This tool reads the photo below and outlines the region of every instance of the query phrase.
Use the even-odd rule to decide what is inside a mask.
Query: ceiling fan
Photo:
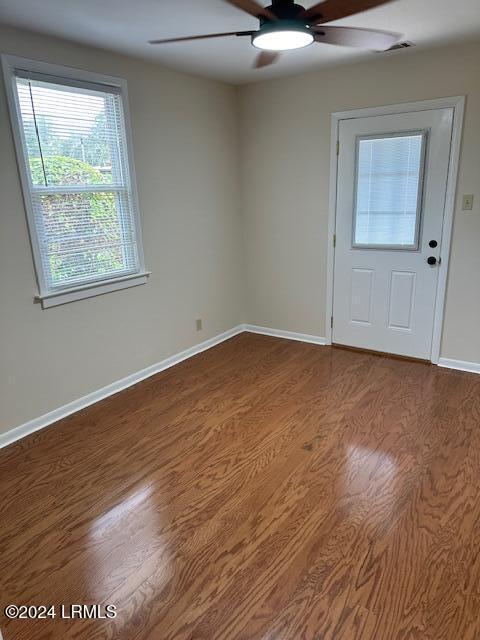
[[[186,41],[234,36],[244,37],[249,36],[254,47],[262,51],[255,60],[254,67],[259,68],[270,65],[278,60],[280,51],[302,48],[315,42],[377,50],[386,50],[398,41],[400,34],[385,31],[337,26],[324,26],[326,23],[385,4],[392,0],[325,0],[307,9],[291,0],[271,0],[273,5],[266,7],[262,6],[255,0],[223,0],[260,20],[260,28],[256,30],[209,34],[150,41],[150,44],[162,44]]]

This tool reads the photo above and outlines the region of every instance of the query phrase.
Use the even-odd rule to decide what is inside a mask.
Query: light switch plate
[[[464,196],[463,194],[462,205],[462,210],[465,211],[472,211],[473,209],[473,205],[474,195],[472,194],[465,194]]]

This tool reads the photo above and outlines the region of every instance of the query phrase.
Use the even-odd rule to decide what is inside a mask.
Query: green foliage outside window
[[[89,275],[93,277],[125,268],[121,241],[122,229],[117,209],[120,205],[119,198],[114,192],[103,192],[97,193],[87,192],[68,194],[40,195],[43,213],[41,223],[45,226],[46,249],[53,282],[60,285],[65,280],[82,277]],[[108,184],[112,179],[88,163],[71,157],[58,155],[43,157],[43,164],[39,157],[29,158],[33,185],[45,185],[45,173],[47,176],[49,186],[64,186]]]

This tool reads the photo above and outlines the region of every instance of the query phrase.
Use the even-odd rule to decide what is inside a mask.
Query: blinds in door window
[[[136,273],[139,269],[137,245],[136,214],[131,191],[124,117],[120,92],[114,87],[84,83],[16,70],[16,85],[31,193],[35,230],[46,288],[50,291]]]
[[[417,248],[420,219],[425,136],[423,132],[362,138],[357,139],[355,223],[354,230],[354,246],[373,247],[393,247],[413,249]]]

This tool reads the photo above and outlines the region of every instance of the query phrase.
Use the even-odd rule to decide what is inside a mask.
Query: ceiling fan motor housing
[[[296,21],[299,15],[305,10],[303,6],[295,4],[293,0],[272,0],[272,6],[266,7],[281,20],[291,20]],[[260,25],[268,24],[272,24],[270,20],[264,16],[260,16]],[[298,23],[305,25],[308,23],[298,20]]]
[[[294,0],[272,0],[272,5],[266,8],[277,17],[279,20],[273,21],[263,16],[259,16],[260,24],[260,30],[252,35],[252,44],[260,48],[269,49],[268,45],[259,45],[260,40],[273,39],[277,33],[280,38],[282,34],[290,35],[297,33],[297,38],[303,38],[303,42],[285,48],[297,48],[310,44],[313,40],[312,32],[307,21],[303,20],[299,17],[305,10],[303,6],[295,4]],[[280,46],[279,48],[273,46],[271,50],[281,50]]]

